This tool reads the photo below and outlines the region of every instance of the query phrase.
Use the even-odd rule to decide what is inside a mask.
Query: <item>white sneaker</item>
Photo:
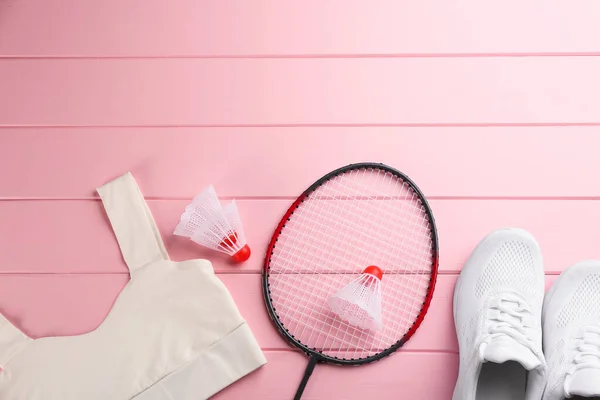
[[[490,234],[476,247],[463,268],[457,282],[454,295],[454,317],[459,344],[460,358],[459,376],[452,400],[541,400],[546,376],[546,365],[542,350],[541,317],[545,284],[542,256],[539,246],[531,234],[523,230],[512,228],[499,230]]]
[[[543,313],[544,349],[548,364],[548,380],[543,400],[561,400],[565,398],[590,399],[600,399],[600,261],[586,261],[577,264],[564,271],[552,286],[545,299]]]

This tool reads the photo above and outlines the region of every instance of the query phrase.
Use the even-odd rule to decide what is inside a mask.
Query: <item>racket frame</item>
[[[291,345],[300,349],[310,357],[310,363],[302,383],[302,390],[315,364],[325,362],[341,365],[361,365],[377,361],[391,354],[404,345],[414,334],[422,323],[429,308],[433,295],[438,274],[439,255],[437,231],[433,214],[425,197],[416,184],[407,176],[401,172],[385,164],[369,162],[364,162],[347,165],[337,169],[325,175],[305,190],[289,208],[279,223],[269,244],[264,263],[262,275],[262,286],[264,299],[269,316],[278,331]],[[314,348],[310,348],[298,341],[284,326],[277,314],[271,299],[269,281],[269,271],[271,258],[279,237],[282,233],[285,226],[295,211],[307,197],[325,182],[341,174],[357,169],[375,169],[390,172],[411,186],[411,188],[418,196],[425,209],[426,214],[430,222],[432,238],[432,271],[427,293],[422,309],[412,326],[402,338],[385,350],[368,357],[355,359],[346,359],[325,355]]]

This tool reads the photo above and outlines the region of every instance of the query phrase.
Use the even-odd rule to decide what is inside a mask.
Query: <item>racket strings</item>
[[[371,356],[393,345],[410,329],[421,309],[430,283],[433,244],[431,222],[421,201],[410,185],[388,172],[369,169],[351,171],[327,181],[309,195],[296,211],[280,235],[271,258],[269,279],[272,301],[279,319],[295,338],[305,345],[330,356],[351,359]],[[379,265],[385,271],[382,286],[382,300],[383,330],[376,332],[359,330],[331,314],[326,300],[370,264]]]
[[[347,331],[346,334],[348,333]],[[310,336],[309,339],[310,341]],[[347,326],[346,328],[348,328]],[[345,334],[344,336],[346,336]],[[306,315],[306,314],[305,313],[305,315]],[[302,335],[301,334],[301,336],[302,336]]]
[[[401,200],[413,202],[417,201],[421,210],[421,214],[411,213],[408,215],[412,218],[421,215],[421,221],[428,226],[429,224],[429,220],[425,213],[425,208],[416,194],[406,182],[402,182],[402,192],[406,192],[404,196],[403,195]],[[382,211],[385,211],[385,215],[382,216],[385,218],[398,218],[404,222],[406,222],[400,214],[403,214],[404,210],[404,203],[401,203],[401,209],[396,209],[384,202],[379,202],[380,207],[379,214],[384,214]],[[352,181],[355,187],[344,185],[344,181],[340,180],[335,183],[343,189],[352,190],[368,191],[368,187],[359,183]],[[388,196],[367,196],[367,200],[394,200],[393,193]],[[344,194],[331,185],[330,188],[334,192],[334,196]],[[391,177],[389,178],[397,180],[390,172],[386,174]],[[403,239],[414,240],[412,236],[407,236]],[[320,195],[319,200],[327,196]],[[353,200],[358,200],[358,197],[354,197]],[[335,182],[329,180],[328,184]],[[378,215],[376,214],[371,214],[371,217]],[[355,208],[360,208],[357,204]],[[431,232],[428,230],[429,237]],[[410,198],[406,196],[410,194]]]
[[[332,242],[339,239],[328,233],[333,227],[310,219],[310,224],[316,224],[320,231],[320,236],[327,239]],[[423,246],[428,252],[431,244],[431,232],[427,230],[417,237],[407,236],[407,241],[417,244],[422,244],[425,240],[429,241],[429,247]],[[298,239],[298,243],[290,243],[293,244],[302,245],[312,247],[311,250],[316,251],[322,251],[324,250],[317,245],[312,245],[307,239],[306,235],[302,236],[303,231],[298,228],[296,237],[291,239]],[[301,212],[308,215],[303,215],[303,217],[311,216],[312,217],[323,217],[322,213],[316,213],[309,208],[311,207],[304,207]],[[424,227],[429,225],[429,220],[427,219],[423,207],[422,214],[420,217]],[[423,262],[430,263],[431,259],[430,254],[423,258]],[[355,246],[356,251],[361,252],[365,251],[364,246],[362,247]],[[383,229],[390,237],[394,232],[388,229]],[[356,226],[357,224],[352,222],[348,222],[348,226]],[[393,248],[397,246],[396,244],[387,243]],[[321,200],[321,196],[320,196],[314,200]],[[363,230],[355,229],[359,233]],[[375,252],[371,250],[370,254],[375,254]],[[392,220],[391,221],[396,222],[396,220]],[[421,241],[418,240],[420,237]]]
[[[413,243],[416,245],[422,245],[424,240],[431,240],[431,235],[426,233],[422,233],[416,236],[407,238],[407,242]],[[317,225],[325,231],[321,235],[322,237],[331,241],[337,240],[337,237],[333,236],[333,234],[326,231],[325,229],[329,229],[332,227],[325,226],[325,224],[318,222],[312,222]],[[315,251],[322,250],[319,247],[305,241],[304,242],[300,241],[300,243],[303,243],[310,247]],[[357,245],[351,244],[357,252],[365,251],[365,249],[360,247]],[[348,226],[351,227],[357,231],[359,231],[356,223],[349,223]],[[384,245],[394,248],[395,247],[393,243],[383,242]],[[303,210],[304,214],[310,214],[313,212],[309,210]],[[386,229],[381,230],[389,234],[393,232]],[[426,257],[423,261],[430,262],[430,257]],[[305,239],[306,241],[307,237],[302,237],[298,239]],[[312,216],[319,216],[322,214],[315,214]],[[397,222],[393,218],[390,222]],[[383,243],[378,243],[381,245]]]
[[[315,316],[313,312],[308,315],[300,310],[300,307],[296,307],[291,315],[292,318],[296,317],[305,318],[314,318]],[[314,311],[325,312],[327,311],[323,306],[325,298],[318,296],[322,293],[317,293],[315,297],[321,297],[321,307],[317,308],[313,308]],[[342,341],[346,340],[349,333],[357,333],[347,325],[345,331],[343,336],[342,334]],[[307,326],[313,326],[305,323],[304,328],[300,333],[299,336],[301,339],[304,335],[303,334]],[[294,300],[299,302],[298,306],[302,303],[303,299],[299,299],[295,296]],[[312,337],[307,338],[309,339],[305,339],[305,341],[310,342]],[[327,346],[324,342],[323,347],[327,349]],[[330,333],[333,327],[334,326],[330,326]],[[320,282],[315,282],[317,286]],[[326,288],[323,285],[322,288]],[[353,342],[356,343],[355,339]],[[302,320],[299,322],[303,322]],[[316,286],[314,287],[320,287]]]
[[[431,231],[428,229],[424,231],[425,235],[418,235],[423,240],[419,243],[424,243],[425,239],[428,242],[426,246],[421,246],[422,248],[420,252],[416,252],[414,247],[406,255],[410,257],[415,257],[416,255],[420,255],[422,260],[428,267],[427,274],[429,271],[431,256],[430,252],[431,244]],[[295,242],[289,244],[293,246],[296,245],[305,247],[309,247],[311,251],[325,253],[330,249],[324,249],[318,245],[311,244],[307,235],[303,235],[303,231],[300,229],[296,229],[296,236],[290,239]],[[355,245],[351,243],[350,244],[359,254],[364,252],[371,255],[384,254],[381,251],[382,244],[387,245],[392,250],[398,246],[398,244],[382,242],[377,242],[377,247],[367,250],[365,247],[363,241],[363,246]],[[335,242],[338,238],[327,232],[332,228],[323,223],[315,222],[311,219],[311,224],[316,224],[321,233],[320,235],[323,239],[327,239],[331,243]],[[313,214],[312,216],[322,216],[322,214],[311,211],[310,207],[304,207],[303,211],[304,213]],[[428,226],[429,222],[424,212],[421,213],[421,218]],[[409,242],[414,242],[418,245],[417,239],[413,239],[409,237]],[[392,231],[383,229],[391,237]],[[356,225],[349,222],[349,226]],[[360,233],[358,229],[355,232]]]

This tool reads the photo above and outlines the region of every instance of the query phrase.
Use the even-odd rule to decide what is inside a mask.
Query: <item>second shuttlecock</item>
[[[329,308],[342,319],[350,324],[363,329],[380,330],[382,326],[381,303],[381,281],[383,273],[379,267],[375,266],[369,266],[356,278],[328,299]]]
[[[222,207],[212,184],[193,199],[192,203],[187,206],[174,232],[175,235],[187,237],[196,243],[205,247],[230,255],[235,261],[240,262],[246,261],[250,256],[251,252],[246,240],[238,210],[234,200]]]

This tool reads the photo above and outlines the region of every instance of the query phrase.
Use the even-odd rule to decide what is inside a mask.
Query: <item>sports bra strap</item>
[[[3,369],[10,359],[28,344],[32,340],[19,330],[2,315],[0,313],[0,368]]]
[[[157,260],[168,260],[169,256],[165,248],[159,232],[141,192],[133,177],[129,172],[96,189],[100,196],[118,242],[124,259],[131,273],[137,269]]]

